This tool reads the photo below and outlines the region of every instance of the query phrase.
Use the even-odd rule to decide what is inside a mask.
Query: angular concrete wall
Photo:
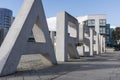
[[[93,56],[94,52],[94,45],[93,47],[94,43],[94,39],[93,35],[94,37],[94,33],[93,29],[87,26],[83,23],[80,23],[79,26],[79,41],[80,41],[84,44],[82,45],[77,47],[78,51],[80,56]],[[79,22],[79,19],[78,20]]]
[[[99,42],[100,42],[99,39],[99,33],[96,32],[95,36],[94,34],[95,45],[94,43],[94,48],[95,54],[99,54],[100,53]]]
[[[83,24],[79,24],[79,43],[81,43],[78,47],[77,45],[77,49],[80,56],[84,56],[85,48],[83,44],[84,44],[84,29]]]
[[[41,0],[24,0],[24,4],[22,6],[20,11],[11,27],[6,37],[1,46],[0,51],[0,76],[9,74],[15,72],[20,59],[21,55],[26,54],[41,54],[50,62],[54,64],[57,64],[56,60],[52,43],[52,41],[51,41],[46,20],[44,13],[44,12]],[[33,31],[34,39],[35,37],[35,42],[28,42],[28,39],[31,33],[31,31]]]
[[[94,31],[91,27],[90,29],[90,39],[89,37],[90,41],[90,56],[93,56],[94,54],[94,42],[93,44],[94,38]]]
[[[76,19],[72,16],[65,12],[61,12],[63,13],[58,13],[57,16],[57,29],[56,33],[57,31],[56,42],[56,56],[58,61],[68,61],[68,57],[73,58],[79,58],[78,52],[77,51],[77,47],[76,45],[78,44],[79,36],[79,27],[77,19]]]
[[[106,44],[106,39],[104,35],[103,38],[103,51],[105,54],[106,50],[106,45],[105,42]]]
[[[105,36],[104,35],[100,35],[99,33],[99,53],[105,53],[106,52],[105,48],[106,50],[105,40]]]
[[[105,37],[102,35],[100,35],[100,53],[105,53]]]

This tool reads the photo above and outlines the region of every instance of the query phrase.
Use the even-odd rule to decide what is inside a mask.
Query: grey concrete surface
[[[50,36],[48,28],[44,11],[43,6],[41,0],[24,0],[24,2],[20,10],[13,23],[0,48],[0,76],[7,75],[15,72],[21,56],[23,55],[34,54],[42,54],[46,60],[45,61],[46,65],[48,63],[57,64],[57,63],[54,50]],[[32,31],[34,36],[35,42],[28,42],[28,40],[31,34],[31,30]]]
[[[59,65],[55,66],[47,67],[43,69],[37,68],[36,70],[35,68],[30,70],[24,70],[18,71],[15,73],[7,76],[1,77],[0,76],[0,80],[120,80],[120,53],[118,50],[117,52],[102,54],[97,56],[91,57],[81,57],[81,59],[74,59],[69,61],[71,62],[67,62],[59,63]],[[24,57],[23,56],[21,63],[19,64],[24,63],[20,66],[27,64],[25,63],[30,64],[28,63],[32,64],[32,61],[34,64],[34,60],[40,61],[41,58],[38,55],[34,56],[30,55],[32,56]],[[28,68],[32,66],[31,64]],[[29,59],[26,58],[30,57],[29,58]],[[37,63],[34,65],[34,66],[37,64]]]
[[[78,59],[79,57],[78,50],[77,52],[77,48],[76,44],[77,46],[79,39],[79,24],[76,18],[69,14],[70,13],[65,12],[61,12],[57,14],[57,23],[56,34],[57,32],[56,37],[56,57],[57,61],[61,61],[65,62],[63,61],[68,61],[69,57],[70,58]]]
[[[94,30],[90,27],[87,26],[83,23],[79,23],[81,22],[78,18],[79,26],[79,35],[80,33],[79,37],[79,41],[83,43],[81,46],[77,46],[77,50],[78,50],[80,56],[94,56],[94,42],[93,44],[94,38]]]

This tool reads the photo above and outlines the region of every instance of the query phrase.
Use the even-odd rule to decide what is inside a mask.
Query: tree
[[[114,31],[112,33],[113,39],[117,41],[117,43],[116,48],[120,49],[120,27],[116,27]]]
[[[113,32],[113,38],[116,40],[118,41],[116,42],[120,42],[120,27],[116,27],[114,31]]]

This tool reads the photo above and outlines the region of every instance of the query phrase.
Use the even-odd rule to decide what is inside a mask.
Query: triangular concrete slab
[[[0,76],[10,74],[16,71],[17,66],[19,63],[19,62],[21,55],[26,54],[42,54],[49,61],[54,64],[57,64],[56,60],[53,46],[50,37],[46,20],[42,4],[41,0],[24,0],[24,4],[22,6],[20,11],[12,25],[6,37],[1,46],[0,51]],[[32,29],[33,33],[33,34],[35,38],[35,42],[28,42],[28,39],[30,35]]]

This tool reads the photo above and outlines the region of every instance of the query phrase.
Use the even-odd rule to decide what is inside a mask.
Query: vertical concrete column
[[[79,24],[79,41],[81,42],[82,41],[83,43],[84,35],[84,28],[83,24]]]
[[[96,43],[95,46],[96,54],[99,54],[99,35],[100,34],[96,33],[96,38],[95,36],[96,40],[95,38]]]
[[[84,56],[84,44],[83,46],[84,42],[83,39],[84,41],[84,29],[83,24],[79,24],[79,42],[80,44],[77,48],[78,52],[80,56]]]
[[[99,46],[98,44],[99,52],[100,54],[101,52],[101,35],[99,33],[99,39],[98,37],[99,41],[99,44],[98,42]]]
[[[85,49],[84,56],[90,56],[90,32],[89,27],[84,25],[84,38],[83,42],[84,40],[84,45]]]
[[[99,22],[99,19],[96,19],[95,21],[95,25],[96,37],[95,41],[96,39],[95,51],[96,49],[96,54],[99,54],[99,24],[98,26]]]
[[[58,13],[57,16],[57,28],[56,43],[56,57],[58,61],[68,61],[68,58],[72,58],[76,59],[74,58],[79,58],[79,54],[78,53],[76,44],[77,46],[79,38],[79,37],[78,33],[79,35],[79,27],[77,19],[72,16],[66,12],[60,12],[62,13]]]
[[[93,30],[90,28],[89,27],[90,31],[90,48],[89,46],[90,50],[90,56],[93,56],[94,50],[93,39],[94,41],[93,34]]]
[[[103,35],[103,51],[105,54],[106,50],[106,46],[105,41],[105,37]]]
[[[54,46],[55,40],[55,31],[50,31],[50,36],[53,44]]]
[[[100,39],[100,53],[103,53],[103,36],[101,34]]]
[[[61,13],[62,14],[58,13],[60,14],[57,14],[57,26],[56,30],[57,34],[56,39],[56,55],[57,61],[67,61],[68,54],[67,51],[67,42],[66,44],[67,35],[68,35],[66,30],[69,29],[65,26],[69,26],[66,24],[65,15]],[[66,28],[67,28],[68,29],[66,29]]]

